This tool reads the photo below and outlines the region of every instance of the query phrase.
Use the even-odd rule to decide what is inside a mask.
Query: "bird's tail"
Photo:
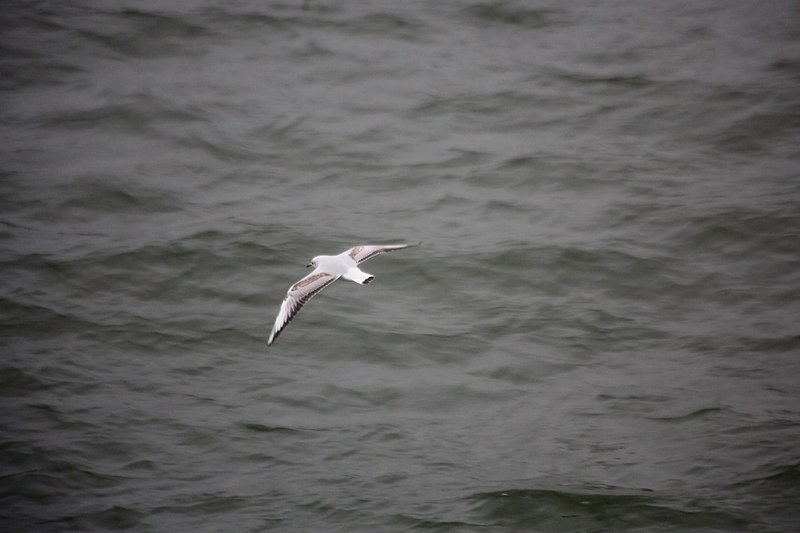
[[[365,285],[372,281],[375,277],[373,275],[366,273],[357,268],[353,268],[342,276],[345,278],[360,284]]]

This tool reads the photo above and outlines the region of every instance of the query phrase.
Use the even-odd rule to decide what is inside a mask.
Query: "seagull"
[[[335,256],[322,255],[314,257],[307,266],[315,268],[312,272],[295,283],[290,287],[283,301],[266,345],[271,345],[288,323],[308,301],[323,289],[341,277],[362,285],[366,285],[374,279],[373,275],[366,273],[359,269],[357,265],[377,255],[418,245],[419,243],[407,244],[357,245]]]

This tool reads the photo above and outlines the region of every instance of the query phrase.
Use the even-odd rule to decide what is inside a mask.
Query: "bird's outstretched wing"
[[[410,247],[418,245],[420,243],[411,243],[407,244],[397,244],[375,245],[358,245],[348,250],[347,253],[356,263],[360,263],[376,255]]]
[[[339,276],[317,269],[294,284],[289,289],[285,298],[282,303],[270,335],[266,344],[271,345],[288,323],[310,299],[326,287],[338,279]]]

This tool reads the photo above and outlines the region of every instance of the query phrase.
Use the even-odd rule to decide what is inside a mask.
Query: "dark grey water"
[[[301,531],[786,532],[800,529],[800,15],[797,2],[535,2],[247,1],[227,2],[23,1],[6,1],[0,14],[0,240],[2,267],[0,528],[4,531]],[[356,243],[422,240],[422,246],[371,260],[364,268],[377,277],[367,288],[340,281],[313,300],[269,350],[264,343],[284,293],[313,255],[339,252]]]

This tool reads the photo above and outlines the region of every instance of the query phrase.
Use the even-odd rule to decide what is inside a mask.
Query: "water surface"
[[[645,531],[786,532],[800,527],[800,251],[800,33],[800,14],[794,2],[325,2],[8,2],[0,16],[0,254],[2,490],[1,526],[6,531]],[[363,267],[377,278],[366,288],[339,281],[310,303],[270,349],[265,342],[282,298],[313,255],[337,253],[356,243],[422,240],[422,246],[374,259]]]

